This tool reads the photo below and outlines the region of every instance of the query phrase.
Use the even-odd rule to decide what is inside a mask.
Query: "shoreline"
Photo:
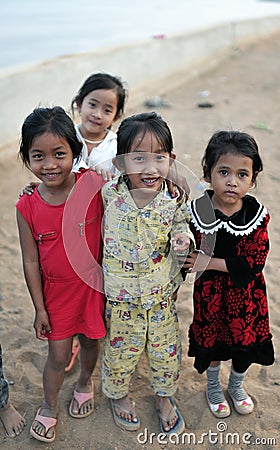
[[[222,0],[201,1],[193,3],[189,0],[176,0],[176,8],[169,2],[162,0],[160,9],[157,0],[144,1],[139,5],[133,5],[127,0],[108,0],[103,4],[92,3],[88,0],[84,1],[82,8],[77,9],[74,0],[67,1],[63,0],[53,5],[40,5],[39,9],[34,2],[29,2],[22,6],[20,0],[13,0],[3,4],[2,13],[2,26],[0,32],[0,42],[1,64],[14,66],[25,62],[32,62],[39,63],[60,55],[78,54],[80,51],[93,52],[100,49],[104,51],[113,45],[122,46],[129,42],[135,45],[139,42],[155,37],[166,36],[170,38],[178,33],[182,34],[199,31],[211,27],[216,27],[226,23],[271,16],[280,14],[280,5],[275,2],[259,0],[240,0],[230,1],[226,3]],[[59,16],[63,16],[63,22],[59,21]],[[94,17],[94,27],[91,26]]]
[[[187,73],[189,78],[195,77],[210,69],[230,57],[238,50],[243,50],[255,43],[269,38],[280,33],[280,15],[226,23],[197,32],[177,35],[160,39],[147,40],[136,45],[132,44],[114,48],[106,52],[98,51],[61,57],[36,65],[28,66],[23,70],[1,75],[0,102],[0,112],[2,119],[0,126],[0,143],[5,145],[14,140],[20,129],[22,122],[29,112],[39,105],[47,106],[58,104],[68,110],[73,96],[82,82],[90,73],[99,72],[108,72],[121,77],[129,89],[129,101],[134,98],[138,101],[139,94],[145,92],[147,96],[159,95],[157,91],[162,90],[170,78],[178,74],[179,78]]]

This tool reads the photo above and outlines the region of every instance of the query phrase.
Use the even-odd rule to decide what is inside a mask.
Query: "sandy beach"
[[[33,328],[33,307],[24,282],[15,216],[15,203],[22,188],[32,177],[21,165],[17,157],[17,141],[0,153],[1,205],[0,229],[1,237],[0,264],[1,270],[0,301],[0,341],[2,346],[5,375],[10,383],[10,395],[12,403],[26,417],[27,426],[19,437],[12,439],[5,436],[5,431],[0,421],[0,448],[6,450],[26,450],[44,448],[48,450],[77,450],[192,449],[239,449],[260,448],[266,450],[277,449],[280,445],[279,428],[280,369],[277,362],[271,367],[251,366],[244,384],[255,403],[255,410],[248,416],[240,416],[233,410],[231,416],[220,422],[208,410],[205,397],[205,375],[199,375],[193,367],[193,360],[187,356],[188,341],[187,334],[192,315],[192,284],[184,283],[180,289],[178,308],[183,344],[183,360],[179,386],[175,399],[186,422],[185,442],[158,441],[159,421],[154,404],[153,393],[149,385],[148,366],[144,355],[131,383],[131,395],[135,402],[142,424],[139,432],[130,433],[121,430],[114,425],[108,399],[102,394],[99,362],[93,377],[95,385],[95,411],[90,417],[80,420],[71,418],[67,411],[78,372],[78,364],[66,376],[60,395],[58,424],[56,430],[57,438],[53,444],[41,444],[30,436],[29,429],[42,398],[42,373],[47,353],[47,344],[36,340]],[[228,58],[211,71],[192,79],[187,74],[174,84],[173,79],[167,80],[165,89],[160,91],[154,85],[154,95],[162,97],[168,106],[155,108],[169,124],[173,133],[178,160],[199,179],[201,175],[200,161],[205,147],[214,131],[224,129],[237,129],[252,134],[258,142],[264,165],[264,172],[259,175],[257,189],[253,192],[271,213],[271,220],[269,228],[271,248],[265,270],[269,299],[271,328],[277,358],[279,350],[280,330],[280,308],[277,298],[280,270],[280,206],[278,198],[280,185],[279,171],[280,165],[279,122],[280,87],[279,83],[280,63],[280,35],[247,48],[234,48]],[[144,92],[142,100],[137,104],[130,98],[126,110],[126,115],[147,110],[144,104],[146,97]],[[222,365],[221,379],[224,387],[228,384],[229,362]],[[197,106],[208,101],[208,107]]]

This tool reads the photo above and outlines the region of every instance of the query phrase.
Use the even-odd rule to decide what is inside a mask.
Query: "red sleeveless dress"
[[[37,189],[32,196],[25,195],[17,202],[16,207],[30,226],[33,236],[37,243],[41,269],[45,306],[48,313],[52,329],[52,333],[45,335],[52,340],[59,340],[67,338],[79,333],[83,334],[92,339],[98,339],[104,337],[106,333],[103,319],[105,300],[103,292],[102,270],[101,266],[102,256],[101,225],[103,211],[101,194],[100,189],[105,182],[92,171],[87,171],[76,174],[76,182],[73,191],[65,203],[58,205],[52,205],[45,202],[41,197]]]

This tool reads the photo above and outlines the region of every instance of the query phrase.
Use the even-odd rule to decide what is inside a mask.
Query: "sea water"
[[[92,51],[101,51],[107,47],[119,46],[144,40],[170,36],[180,33],[186,33],[225,22],[276,14],[280,14],[280,3],[270,1],[248,0],[140,0],[135,2],[130,0],[104,0],[99,2],[92,0],[50,0],[43,2],[36,0],[3,0],[1,7],[0,47],[0,69],[24,64],[37,63],[59,56]]]

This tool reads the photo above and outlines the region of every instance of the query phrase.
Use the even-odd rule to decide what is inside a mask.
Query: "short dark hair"
[[[205,150],[202,160],[203,174],[206,181],[211,181],[211,172],[220,157],[228,153],[234,153],[252,159],[253,165],[253,174],[252,181],[255,182],[258,174],[263,170],[263,164],[259,152],[258,146],[254,138],[250,135],[248,133],[236,131],[218,131],[212,135]]]
[[[147,113],[142,113],[131,116],[123,120],[117,132],[117,155],[122,155],[130,152],[131,148],[136,137],[141,132],[143,138],[148,131],[156,135],[158,141],[162,146],[165,151],[171,155],[173,148],[173,138],[169,126],[162,118],[162,117],[155,112],[145,112]]]
[[[61,106],[55,106],[51,108],[36,107],[32,113],[27,116],[22,126],[19,153],[19,155],[26,166],[30,169],[29,151],[35,138],[47,132],[51,133],[64,139],[68,142],[73,154],[73,158],[77,158],[80,154],[82,149],[82,144],[77,137],[75,127],[71,118]]]

